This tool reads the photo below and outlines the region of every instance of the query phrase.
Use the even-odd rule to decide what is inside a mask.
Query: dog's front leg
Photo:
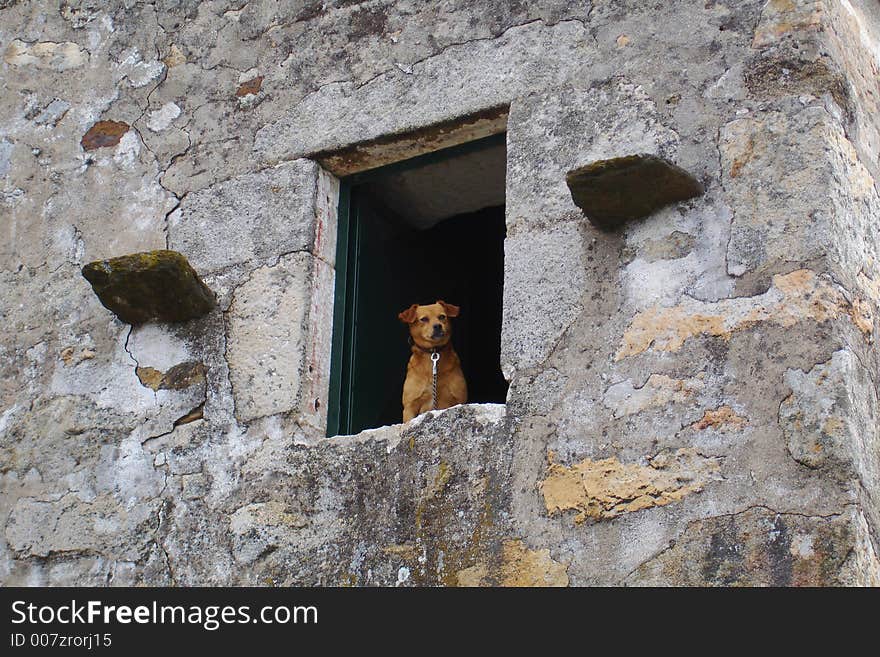
[[[403,422],[406,423],[413,419],[418,413],[418,409],[411,405],[403,408]]]
[[[433,410],[430,395],[419,397],[413,400],[403,408],[403,422],[405,423],[417,416],[429,411]]]

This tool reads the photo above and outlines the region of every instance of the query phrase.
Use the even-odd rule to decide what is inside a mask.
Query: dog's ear
[[[407,309],[399,313],[398,317],[400,321],[406,324],[410,324],[414,322],[416,318],[416,313],[418,306],[417,304],[414,304]]]
[[[445,310],[447,315],[451,318],[457,317],[459,315],[460,309],[459,307],[441,300],[438,300],[436,303],[440,304]]]

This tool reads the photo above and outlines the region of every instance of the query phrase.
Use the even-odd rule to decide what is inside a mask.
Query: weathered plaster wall
[[[474,2],[252,2],[0,2],[0,375],[0,579],[7,584],[555,584],[879,584],[880,575],[880,358],[875,347],[880,326],[880,161],[880,10],[871,0],[745,0]],[[502,367],[511,384],[507,406],[465,406],[352,438],[323,439],[338,181],[313,159],[339,174],[505,127],[508,135],[507,216]],[[166,246],[184,253],[219,297],[217,311],[185,325],[124,326],[101,306],[78,271],[90,260]],[[658,154],[698,176],[707,193],[610,234],[596,230],[570,200],[564,173],[599,159],[636,153]]]

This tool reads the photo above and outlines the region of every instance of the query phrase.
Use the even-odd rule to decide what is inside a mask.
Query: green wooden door
[[[337,291],[334,327],[337,331],[334,347],[334,367],[328,416],[328,435],[357,433],[362,429],[401,422],[401,394],[409,352],[404,329],[396,316],[409,304],[411,281],[405,260],[401,255],[413,229],[392,221],[356,189],[349,191],[350,199],[345,244],[341,244],[337,261],[345,259],[344,289]],[[337,281],[342,282],[343,274],[337,270]]]

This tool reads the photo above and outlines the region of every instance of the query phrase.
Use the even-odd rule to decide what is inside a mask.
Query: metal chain
[[[440,357],[439,352],[434,352],[431,354],[432,368],[432,386],[431,409],[432,410],[436,409],[437,397],[438,364]]]

